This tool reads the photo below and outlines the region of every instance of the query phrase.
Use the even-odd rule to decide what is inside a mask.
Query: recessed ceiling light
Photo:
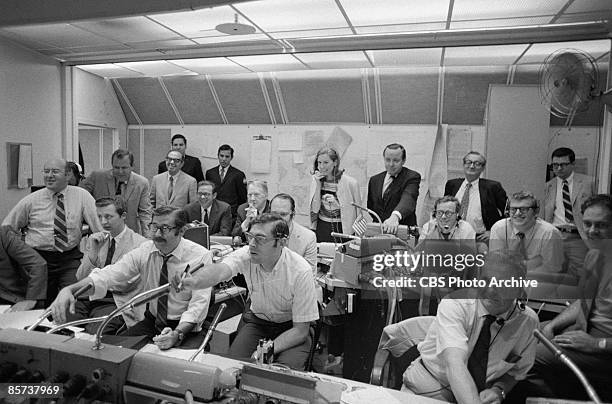
[[[235,14],[235,21],[231,23],[226,23],[220,24],[215,27],[216,30],[222,33],[230,35],[244,35],[251,34],[255,33],[256,29],[252,25],[243,24],[238,22],[238,14]]]

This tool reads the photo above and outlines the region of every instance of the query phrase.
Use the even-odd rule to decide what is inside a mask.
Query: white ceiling
[[[108,78],[207,74],[214,75],[240,73],[299,70],[428,66],[520,65],[541,63],[548,54],[557,49],[570,47],[587,51],[600,62],[607,61],[611,43],[607,39],[574,42],[540,43],[548,28],[570,23],[612,20],[612,0],[375,0],[258,0],[174,13],[133,15],[117,18],[60,22],[31,25],[13,25],[0,28],[0,35],[63,62]],[[253,26],[256,33],[247,35],[229,35],[218,32],[215,28],[218,24],[233,22],[237,14],[239,22]],[[564,41],[583,37],[585,30],[563,27]],[[516,40],[513,30],[525,34]],[[485,42],[504,45],[482,46]],[[609,38],[609,34],[596,37]],[[548,27],[535,28],[536,24]]]

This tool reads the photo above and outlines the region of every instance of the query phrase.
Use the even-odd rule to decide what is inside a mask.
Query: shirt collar
[[[175,178],[173,179],[176,180],[180,174],[181,172],[181,171],[180,169],[178,173],[174,175],[170,175],[169,170],[168,173],[168,179],[172,178],[171,177]]]
[[[64,189],[58,192],[53,191],[45,187],[46,188],[44,188],[50,197],[53,198],[57,193],[62,194],[65,198],[68,188],[71,185],[67,185]]]
[[[179,243],[175,249],[171,252],[168,254],[173,256],[176,258],[180,261],[182,261],[186,251],[185,252],[186,247],[185,244],[185,239],[181,237],[181,239]],[[154,243],[153,242],[152,251],[153,252],[157,252],[159,256],[164,256]]]
[[[568,185],[573,185],[574,171],[572,171],[572,173],[564,180],[559,177],[557,177],[558,184],[560,185],[564,182],[562,181],[567,181],[568,183]]]
[[[124,225],[124,229],[116,236],[114,238],[116,242],[116,243],[120,243],[123,239],[125,236],[127,232],[127,225]]]
[[[475,181],[469,182],[466,177],[462,183],[462,187],[466,187],[468,183],[471,183],[472,187],[477,186],[478,186],[480,177],[479,177],[474,180]]]

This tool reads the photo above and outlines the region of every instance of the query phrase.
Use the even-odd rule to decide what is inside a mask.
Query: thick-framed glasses
[[[463,162],[464,166],[469,166],[474,165],[474,167],[479,168],[483,167],[485,163],[478,161],[464,160]]]
[[[435,216],[439,218],[444,217],[451,217],[457,214],[457,212],[455,211],[448,211],[439,210],[435,211]]]
[[[177,226],[159,225],[156,223],[151,223],[149,226],[150,230],[154,233],[158,230],[160,230],[162,234],[166,234],[167,233],[172,229],[176,229],[178,227]]]
[[[568,166],[573,163],[568,162],[564,162],[562,163],[552,163],[551,165],[553,169],[559,169],[564,168]]]
[[[58,175],[65,172],[64,170],[56,169],[44,169],[40,171],[45,175],[53,174],[54,175]]]
[[[510,215],[514,215],[517,211],[518,212],[521,214],[525,214],[529,212],[529,210],[535,208],[533,207],[510,207],[509,210]]]
[[[197,193],[198,197],[203,198],[211,198],[213,194],[212,193],[198,192]]]
[[[183,160],[184,159],[174,158],[168,158],[167,156],[166,161],[167,162],[174,162],[172,163],[178,164],[182,162]]]
[[[275,238],[263,236],[264,235],[256,235],[252,233],[248,232],[243,233],[245,234],[246,238],[249,243],[253,240],[254,240],[256,245],[262,245],[270,241],[275,240]]]

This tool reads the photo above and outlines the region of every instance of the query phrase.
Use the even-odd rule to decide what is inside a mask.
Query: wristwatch
[[[175,345],[176,346],[181,344],[184,339],[184,333],[182,330],[178,329],[174,329],[173,332],[177,334],[177,341]]]
[[[501,401],[504,401],[506,397],[506,394],[504,388],[498,384],[495,385],[491,387],[498,388]]]
[[[606,338],[600,338],[598,342],[598,347],[603,350],[605,350],[607,345],[607,341]]]

